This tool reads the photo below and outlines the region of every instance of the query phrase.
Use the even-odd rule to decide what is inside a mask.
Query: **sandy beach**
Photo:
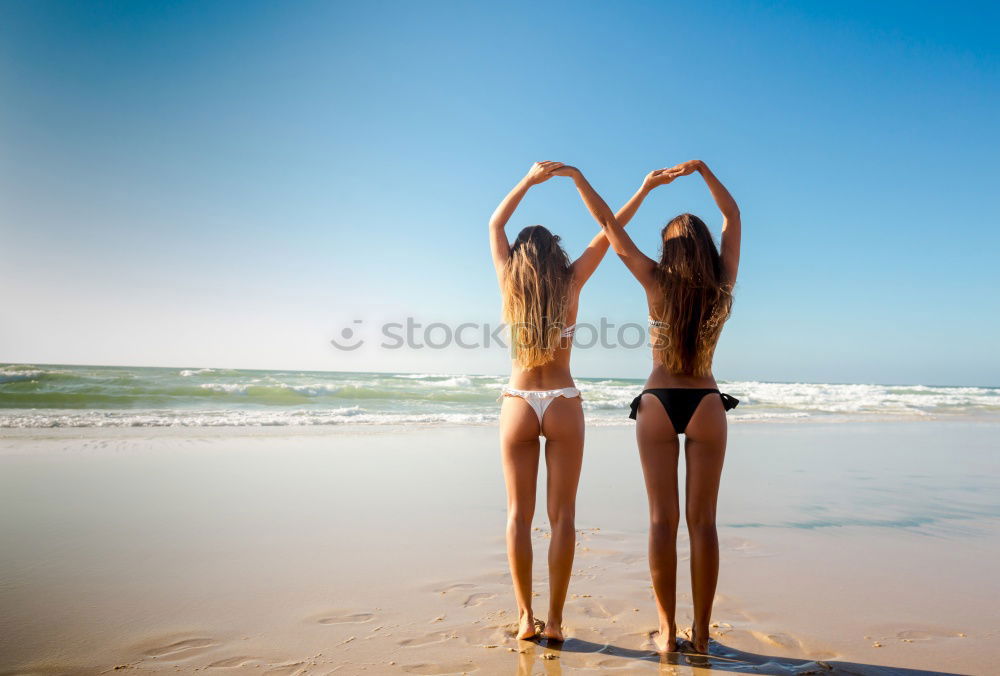
[[[853,423],[744,423],[732,427],[719,511],[722,567],[714,615],[712,657],[658,656],[648,650],[647,635],[656,626],[645,556],[646,501],[630,426],[593,428],[588,438],[578,509],[579,543],[562,647],[516,641],[510,636],[514,613],[503,544],[504,502],[495,428],[482,426],[275,429],[249,428],[3,430],[0,454],[0,674],[172,672],[320,674],[329,673],[557,673],[579,671],[691,673],[702,668],[755,673],[990,673],[996,669],[999,623],[993,567],[1000,549],[996,420],[967,418],[945,421],[873,421]],[[541,513],[535,523],[537,608],[544,610],[546,523]],[[682,527],[679,584],[680,627],[690,620],[686,544]]]

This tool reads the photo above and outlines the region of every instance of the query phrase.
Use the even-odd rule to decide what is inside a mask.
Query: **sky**
[[[382,338],[386,323],[499,324],[500,300],[486,236],[490,213],[536,160],[576,165],[616,211],[632,194],[648,171],[696,158],[704,160],[733,193],[744,215],[742,258],[734,308],[716,354],[715,375],[724,380],[1000,385],[997,182],[1000,10],[992,3],[857,2],[623,3],[294,2],[58,2],[10,0],[0,10],[0,362],[467,373],[504,373],[510,358],[503,346],[392,349]],[[560,235],[569,254],[577,257],[598,229],[567,178],[533,187],[508,225],[508,234],[539,222]],[[612,251],[582,293],[578,322],[642,323],[646,317],[644,293]],[[678,212],[698,213],[718,235],[722,220],[698,176],[656,189],[628,227],[639,248],[655,257],[660,227]],[[576,348],[573,373],[592,377],[645,377],[652,361],[646,348]],[[347,328],[358,350],[336,349]],[[439,327],[417,341],[444,342]]]

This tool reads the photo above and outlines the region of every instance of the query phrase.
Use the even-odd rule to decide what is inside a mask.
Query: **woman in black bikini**
[[[630,203],[634,210],[650,190],[696,171],[701,174],[723,215],[721,254],[705,224],[696,216],[681,213],[662,229],[662,254],[658,262],[641,253],[623,228],[631,213],[609,220],[604,230],[613,248],[646,291],[649,311],[654,365],[643,392],[633,401],[631,417],[637,420],[636,431],[650,507],[649,563],[659,618],[659,631],[651,637],[660,652],[676,650],[675,588],[676,584],[676,537],[679,519],[677,472],[680,445],[678,435],[685,434],[686,486],[686,519],[690,540],[694,616],[691,639],[696,652],[707,653],[711,611],[718,577],[719,553],[715,519],[717,498],[727,439],[726,411],[739,403],[732,397],[719,391],[711,369],[713,353],[731,306],[740,253],[741,224],[739,210],[731,195],[702,161],[693,161],[650,173]]]

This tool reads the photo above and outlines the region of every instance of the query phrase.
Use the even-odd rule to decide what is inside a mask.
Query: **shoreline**
[[[364,436],[405,433],[430,433],[451,430],[497,430],[497,421],[480,423],[458,422],[400,423],[352,423],[285,425],[175,425],[8,427],[0,427],[0,440],[29,440],[49,438],[156,437],[166,436],[223,438],[233,436],[295,437],[302,436]],[[730,429],[751,426],[803,427],[857,425],[861,426],[893,424],[907,425],[912,424],[1000,425],[1000,413],[976,412],[972,413],[906,415],[901,414],[844,416],[825,415],[812,417],[753,419],[728,417]],[[587,430],[634,428],[635,422],[628,419],[623,411],[623,422],[586,420]]]

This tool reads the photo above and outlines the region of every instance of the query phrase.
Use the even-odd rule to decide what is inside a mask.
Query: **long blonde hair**
[[[731,283],[724,279],[720,255],[710,232],[704,222],[695,215],[684,213],[672,219],[662,230],[662,253],[658,268],[658,279],[663,301],[658,310],[659,317],[653,317],[666,325],[653,329],[654,358],[675,374],[702,376],[711,375],[712,358],[724,323],[730,314],[733,299]]]
[[[560,238],[541,225],[525,227],[512,245],[502,278],[503,315],[510,328],[512,356],[525,369],[540,366],[551,361],[560,345],[567,315],[571,280],[571,262],[559,243]]]

